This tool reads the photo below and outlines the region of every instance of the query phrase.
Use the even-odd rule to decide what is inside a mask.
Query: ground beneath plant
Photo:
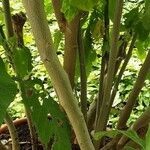
[[[16,128],[18,134],[20,146],[20,150],[32,150],[31,137],[30,139],[29,129],[27,123],[23,124],[17,127]],[[3,144],[9,147],[13,146],[12,145],[12,143],[10,135],[8,130],[4,131],[6,132],[0,134],[0,139]],[[78,145],[73,144],[72,146],[72,150],[80,150]],[[38,146],[38,150],[43,150],[43,147],[39,141]]]

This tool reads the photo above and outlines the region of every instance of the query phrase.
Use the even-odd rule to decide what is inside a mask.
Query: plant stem
[[[102,55],[101,66],[99,84],[99,89],[97,101],[96,115],[95,122],[95,129],[97,129],[97,125],[99,125],[98,120],[103,99],[103,94],[104,90],[103,92],[104,87],[106,71],[108,66],[109,48],[109,16],[108,12],[109,6],[109,2],[108,0],[104,0],[107,2],[105,2],[104,13],[104,25],[105,23],[104,30],[105,28],[104,33],[103,40]]]
[[[146,111],[138,118],[130,128],[130,130],[132,130],[136,131],[141,128],[149,124],[150,122],[150,107],[148,107]],[[123,147],[126,143],[128,139],[126,136],[122,136],[118,143],[118,148],[119,148]]]
[[[118,89],[119,84],[123,74],[130,59],[132,55],[132,52],[134,48],[135,43],[137,36],[136,34],[135,34],[132,39],[128,52],[123,64],[118,75],[113,88],[109,104],[109,109],[111,109],[112,105]]]
[[[108,66],[108,70],[106,78],[106,83],[104,87],[104,91],[102,104],[99,116],[98,117],[97,126],[96,131],[100,131],[105,130],[108,118],[107,119],[107,114],[111,111],[109,110],[108,109],[111,91],[114,77],[115,66],[117,54],[118,53],[117,48],[117,43],[119,34],[119,30],[121,18],[123,5],[123,0],[117,0],[116,5],[114,20],[113,28],[112,39],[110,48],[110,52]],[[98,150],[100,145],[100,141],[96,141],[98,142],[95,142],[95,149]]]
[[[13,36],[14,35],[13,30],[11,19],[10,7],[9,0],[2,0],[2,1],[4,12],[5,17],[3,18],[5,18],[5,22],[7,34],[7,38],[9,38]]]
[[[81,87],[81,110],[83,114],[86,121],[87,121],[87,79],[86,72],[85,57],[85,53],[82,37],[81,25],[79,22],[78,41],[78,49],[79,55],[80,71]]]
[[[31,0],[23,0],[23,3],[30,21],[35,40],[37,46],[42,60],[51,78],[53,86],[55,87],[58,98],[60,103],[66,112],[67,115],[72,125],[76,135],[78,142],[80,146],[81,150],[94,150],[94,146],[93,145],[85,122],[84,117],[77,103],[77,99],[74,97],[71,85],[68,76],[64,70],[63,69],[61,65],[54,49],[54,45],[53,44],[51,35],[46,18],[46,15],[44,11],[44,1],[42,0],[35,1]],[[77,27],[76,25],[74,29]]]
[[[17,134],[16,129],[11,118],[7,112],[6,111],[5,121],[8,127],[9,132],[12,140],[12,150],[20,150],[19,139]]]
[[[126,127],[126,123],[129,118],[135,103],[138,96],[144,84],[144,82],[150,69],[150,50],[149,50],[146,58],[139,72],[137,79],[131,92],[129,96],[126,104],[122,110],[120,114],[120,116],[117,126],[118,129],[122,129]]]

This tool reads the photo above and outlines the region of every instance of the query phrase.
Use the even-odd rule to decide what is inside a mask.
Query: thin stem
[[[101,107],[103,99],[103,91],[105,79],[106,72],[108,65],[108,59],[109,55],[108,57],[109,47],[109,15],[108,11],[109,7],[109,2],[110,1],[106,0],[104,10],[104,25],[105,23],[104,30],[105,28],[104,33],[103,41],[102,54],[101,67],[100,74],[99,89],[97,101],[96,115],[95,122],[95,130],[97,130],[97,125],[99,125],[98,120],[98,119],[100,112]]]
[[[12,141],[12,150],[20,150],[19,140],[16,129],[13,123],[12,119],[8,113],[6,113],[5,119],[6,125],[7,123],[8,128]]]
[[[132,55],[132,52],[134,48],[135,43],[137,36],[136,34],[135,34],[132,39],[128,52],[123,64],[118,75],[116,80],[115,81],[115,82],[112,92],[109,104],[109,108],[111,108],[113,102],[117,92],[119,84],[123,74],[130,59]]]
[[[108,70],[106,78],[106,85],[104,87],[104,91],[102,104],[100,112],[98,119],[98,123],[96,131],[100,131],[105,130],[108,118],[107,119],[107,114],[111,111],[109,110],[108,109],[110,96],[113,82],[114,76],[115,66],[117,54],[117,45],[119,33],[120,24],[122,12],[123,4],[123,0],[117,0],[115,12],[113,28],[112,39],[110,48],[110,52],[108,66]],[[95,144],[95,148],[96,150],[99,149],[100,142],[98,140]]]
[[[13,36],[14,35],[13,30],[11,19],[10,7],[9,0],[2,0],[3,7],[4,11],[5,18],[5,22],[7,34],[7,38],[9,38]]]
[[[118,129],[122,129],[126,127],[126,123],[129,118],[135,103],[140,92],[144,84],[144,82],[148,73],[150,69],[150,50],[149,50],[146,58],[139,72],[137,79],[131,92],[128,98],[127,102],[125,106],[122,110],[120,116],[117,127]]]
[[[80,26],[79,24],[78,39],[78,47],[79,57],[80,67],[80,71],[81,87],[81,110],[84,116],[85,120],[87,120],[87,79],[86,72],[85,57],[85,52],[83,43],[82,34],[81,24],[79,22]]]

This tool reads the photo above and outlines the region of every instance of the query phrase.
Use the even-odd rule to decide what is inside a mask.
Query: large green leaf
[[[13,53],[14,55],[13,54],[14,59],[15,67],[17,74],[18,75],[23,78],[28,75],[29,75],[30,71],[31,73],[32,67],[32,59],[30,51],[27,47],[21,47],[14,49]]]
[[[17,86],[15,82],[13,81],[15,80],[12,80],[10,75],[6,72],[4,63],[2,59],[1,58],[0,56],[0,123],[1,123],[5,116],[6,110],[11,102],[13,101],[17,92]]]
[[[143,17],[142,20],[143,25],[146,30],[150,31],[150,1],[148,0],[146,0],[145,5],[145,12]]]
[[[97,1],[98,0],[83,0],[85,1],[77,0],[69,0],[71,5],[76,7],[81,10],[88,11],[90,10],[96,5]]]
[[[65,17],[69,22],[74,18],[78,11],[78,9],[70,4],[69,0],[62,0],[62,6],[61,11],[64,13]]]
[[[134,26],[138,23],[139,19],[139,11],[138,7],[136,8],[135,8],[130,11],[124,15],[125,20],[124,24],[125,22],[125,27],[127,28],[131,28],[136,27]]]
[[[62,112],[59,106],[51,97],[45,98],[42,99],[44,100],[40,103],[38,100],[39,95],[37,94],[33,94],[29,99],[28,107],[29,105],[32,109],[32,118],[38,133],[40,139],[43,144],[47,145],[50,141],[50,140],[54,141],[53,144],[53,149],[56,150],[61,150],[63,146],[66,150],[70,150],[71,149],[70,138],[70,128],[64,112]],[[50,114],[50,118],[48,118],[48,114]],[[43,97],[45,97],[44,95]]]

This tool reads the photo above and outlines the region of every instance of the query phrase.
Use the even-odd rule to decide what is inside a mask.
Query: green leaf
[[[60,42],[61,41],[63,36],[62,32],[59,31],[61,30],[55,30],[54,35],[54,42],[55,50],[57,50],[59,46]]]
[[[124,15],[125,20],[124,24],[125,22],[125,27],[128,28],[132,28],[138,23],[139,19],[139,11],[138,7],[133,9],[132,10]]]
[[[86,11],[89,11],[96,5],[97,1],[98,0],[83,0],[85,1],[77,0],[69,0],[71,5],[78,8],[78,9]]]
[[[16,69],[17,75],[18,75],[23,78],[28,75],[29,75],[29,74],[31,71],[33,67],[32,66],[32,59],[30,51],[27,47],[20,47],[22,48],[17,48],[13,51],[14,53],[13,52],[14,56],[13,54],[14,58],[14,61]]]
[[[44,99],[40,105],[40,102],[38,100],[38,95],[35,94],[29,99],[30,103],[29,104],[32,109],[32,118],[38,133],[40,139],[47,147],[47,145],[50,141],[50,140],[54,141],[53,145],[53,149],[60,150],[62,149],[62,145],[66,150],[70,150],[71,149],[70,138],[70,128],[68,124],[68,122],[64,113],[64,112],[61,111],[59,106],[51,97],[47,98]],[[50,114],[50,118],[48,118],[48,114]]]
[[[138,35],[139,40],[144,41],[148,38],[150,31],[146,30],[143,26],[142,22],[140,20],[140,23],[139,21],[137,25],[136,23],[135,30],[135,31]]]
[[[144,45],[144,42],[138,40],[136,43],[136,45],[137,51],[136,51],[138,56],[141,61],[145,61],[144,60],[146,56],[146,49]]]
[[[150,123],[149,126],[146,136],[146,150],[149,150],[150,146]]]
[[[139,137],[136,132],[132,130],[124,131],[118,130],[118,131],[126,136],[138,144],[143,148],[143,150],[145,149],[145,144],[144,140]]]
[[[73,21],[73,19],[77,13],[78,11],[78,9],[70,4],[69,0],[62,0],[62,6],[61,10],[64,14],[66,19],[70,22],[72,19]]]
[[[107,131],[97,132],[91,135],[93,136],[95,140],[98,140],[105,136],[113,138],[114,137],[120,133],[116,130],[109,130],[111,131]]]
[[[146,0],[145,5],[145,12],[143,17],[142,20],[143,25],[146,30],[150,31],[150,4],[149,0]]]
[[[1,123],[5,116],[6,110],[11,102],[13,101],[17,92],[17,86],[15,82],[13,82],[15,81],[11,79],[10,75],[6,72],[5,67],[5,65],[2,59],[1,58],[0,56],[0,123]]]
[[[116,0],[113,0],[109,1],[109,16],[112,21],[114,20],[114,15],[116,4]]]
[[[107,136],[112,138],[121,133],[122,134],[126,136],[138,144],[144,149],[142,150],[145,150],[145,144],[144,140],[139,137],[135,131],[131,130],[124,131],[118,130],[113,130],[109,131],[105,131],[97,132],[91,135],[93,136],[95,140],[99,140],[100,139],[104,136]]]

